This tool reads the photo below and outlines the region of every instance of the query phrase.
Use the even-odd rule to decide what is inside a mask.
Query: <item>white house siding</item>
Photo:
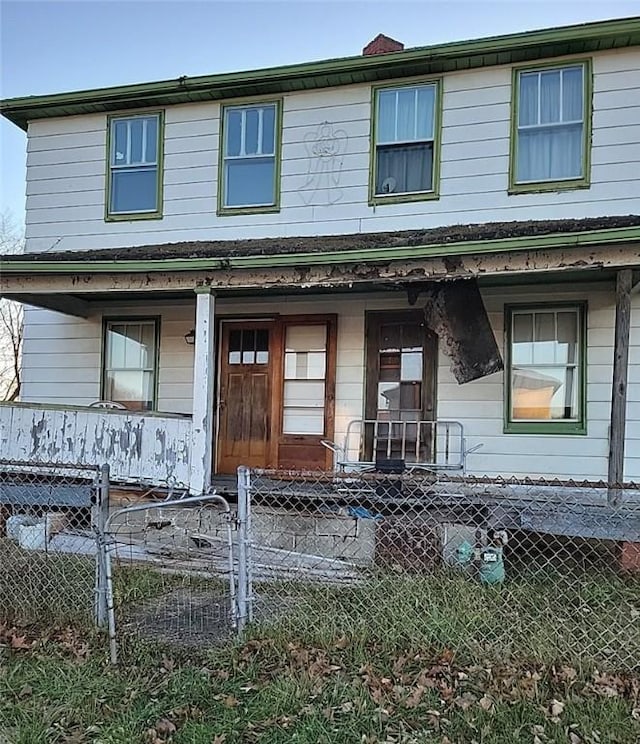
[[[481,474],[545,475],[581,479],[606,478],[614,332],[614,292],[609,282],[588,285],[487,289],[483,293],[498,343],[503,344],[503,304],[569,300],[588,301],[588,374],[587,395],[588,435],[578,436],[503,434],[503,375],[497,374],[459,387],[450,372],[449,359],[440,352],[438,375],[438,417],[463,421],[469,448],[481,443],[483,447],[468,457],[469,472]],[[101,318],[83,321],[40,310],[29,310],[25,346],[24,401],[85,404],[99,397]],[[365,311],[407,307],[404,295],[343,295],[310,297],[293,297],[263,301],[253,306],[245,300],[218,300],[217,310],[221,317],[256,312],[288,315],[338,312],[337,390],[336,395],[336,441],[342,441],[348,421],[363,416]],[[139,306],[110,306],[106,315],[161,315],[159,407],[163,412],[191,412],[193,349],[185,344],[184,335],[194,324],[194,304],[147,303],[143,309]],[[640,294],[634,295],[628,412],[626,477],[640,480]]]
[[[185,345],[184,336],[194,325],[195,309],[193,303],[164,302],[149,302],[142,305],[112,305],[86,320],[78,319],[43,309],[25,308],[25,333],[23,357],[23,385],[21,399],[29,402],[68,403],[86,405],[100,399],[103,312],[105,317],[159,316],[160,320],[160,355],[161,363],[158,382],[158,408],[164,412],[191,413],[192,391],[193,347]]]
[[[284,95],[283,148],[280,213],[216,217],[218,146],[220,105],[206,102],[166,108],[164,183],[164,217],[160,220],[104,223],[106,116],[95,114],[33,122],[29,128],[27,171],[27,250],[32,251],[118,247],[180,241],[380,231],[489,221],[591,217],[639,212],[640,199],[640,49],[622,49],[593,55],[594,83],[591,188],[556,193],[507,195],[511,66],[504,66],[446,74],[443,78],[443,116],[440,200],[368,207],[369,146],[371,86],[361,85]],[[325,121],[347,138],[338,185],[317,190],[307,185],[309,170],[317,164],[309,159],[307,139],[313,138]]]

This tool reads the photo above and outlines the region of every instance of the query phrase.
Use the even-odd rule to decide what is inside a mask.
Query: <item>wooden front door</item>
[[[387,427],[368,425],[365,432],[364,455],[367,460],[383,457],[401,458],[409,462],[429,462],[434,454],[436,429],[434,424],[417,422],[433,422],[436,418],[436,383],[438,348],[437,336],[426,327],[422,311],[397,311],[371,312],[367,314],[367,352],[365,418],[370,421],[391,422]],[[374,442],[376,429],[379,437]]]
[[[270,456],[272,420],[271,414],[273,353],[272,349],[273,323],[269,322],[222,323],[222,338],[220,376],[217,473],[233,474],[239,466],[268,467]]]

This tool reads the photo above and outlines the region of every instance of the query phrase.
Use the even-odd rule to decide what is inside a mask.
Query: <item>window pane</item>
[[[548,129],[521,130],[518,135],[518,181],[525,182],[582,177],[583,124],[558,126]]]
[[[514,368],[512,372],[512,419],[517,420],[569,420],[578,418],[578,399],[574,368],[559,367],[555,368]]]
[[[416,136],[416,91],[413,87],[408,89],[399,89],[397,99],[398,103],[397,112],[397,141],[415,140]]]
[[[573,311],[557,313],[557,337],[558,343],[556,351],[556,361],[565,364],[572,364],[577,362],[578,324],[578,320],[577,313]]]
[[[144,120],[141,118],[135,118],[130,121],[130,134],[131,138],[130,145],[130,157],[129,164],[143,163],[143,136]]]
[[[378,93],[378,105],[377,138],[377,142],[394,142],[396,138],[395,133],[396,105],[396,90],[385,90]]]
[[[235,160],[226,162],[226,177],[225,206],[232,206],[273,205],[275,200],[274,185],[275,164],[273,158],[261,158],[259,159]]]
[[[533,362],[533,314],[527,313],[514,313],[513,318],[512,351],[512,359],[514,364],[529,364]]]
[[[229,156],[238,156],[241,152],[242,116],[241,110],[228,110],[226,113],[225,131],[226,145],[225,154]]]
[[[120,403],[133,410],[151,410],[153,406],[153,378],[152,373],[135,370],[117,371],[107,371],[105,389],[105,397],[109,400]]]
[[[397,413],[399,409],[400,391],[400,387],[399,383],[382,381],[378,383],[378,411],[387,412],[391,413],[393,410]],[[394,415],[390,415],[385,417],[392,420]]]
[[[155,324],[148,323],[142,325],[141,331],[142,351],[142,366],[146,368],[150,368],[154,366],[155,348]]]
[[[112,155],[112,165],[123,165],[127,163],[126,157],[127,155],[127,121],[119,120],[115,120],[112,124],[112,134],[113,138]]]
[[[553,364],[555,361],[556,338],[555,319],[555,313],[541,313],[539,312],[534,314],[534,336],[533,359],[534,364]]]
[[[268,364],[269,336],[269,331],[266,329],[260,329],[256,331],[256,364]]]
[[[563,93],[562,97],[563,113],[563,121],[583,121],[583,67],[575,67],[563,70]]]
[[[147,124],[146,146],[145,159],[145,163],[157,163],[158,127],[158,117],[151,117],[146,120]]]
[[[560,121],[560,79],[561,73],[558,69],[551,71],[542,72],[540,76],[540,124],[552,123],[556,123]]]
[[[116,368],[125,366],[125,346],[126,342],[125,327],[121,325],[112,324],[107,330],[106,355],[106,367],[109,368],[115,367]]]
[[[111,205],[110,212],[119,213],[146,211],[155,211],[157,207],[157,167],[133,170],[113,171],[111,185]]]
[[[327,330],[325,325],[291,325],[287,327],[285,346],[286,351],[324,351],[326,347]]]
[[[294,381],[290,380],[285,382],[284,387],[284,405],[288,406],[318,408],[324,408],[325,392],[325,386],[324,382],[308,381]]]
[[[377,148],[376,194],[408,193],[429,191],[432,189],[433,147],[432,142],[427,144],[383,146]]]
[[[299,434],[320,435],[324,434],[324,409],[306,408],[284,408],[283,413],[283,433],[288,434]]]
[[[417,115],[417,128],[416,137],[419,139],[433,139],[434,133],[435,88],[435,86],[424,86],[418,88],[417,99],[418,110]]]
[[[260,109],[247,109],[245,113],[246,118],[245,123],[245,147],[244,154],[249,155],[254,155],[260,152],[258,145],[258,139],[260,112]]]
[[[274,154],[275,150],[275,116],[276,106],[268,106],[263,108],[262,141],[262,154]]]
[[[400,379],[403,381],[422,381],[422,351],[418,352],[403,352],[401,356],[401,370]]]
[[[538,73],[524,73],[519,76],[520,88],[518,104],[519,114],[519,126],[535,125],[538,124],[538,93],[539,77]]]

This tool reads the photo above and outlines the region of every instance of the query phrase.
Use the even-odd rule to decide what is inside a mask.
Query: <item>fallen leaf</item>
[[[480,706],[483,710],[488,711],[492,710],[494,706],[494,702],[489,696],[485,694],[478,702]]]
[[[173,722],[166,718],[161,718],[154,724],[154,728],[158,736],[163,737],[167,737],[171,735],[176,732],[176,727]]]
[[[238,707],[239,703],[238,699],[232,695],[228,695],[222,701],[224,706],[229,708]]]
[[[226,735],[224,734],[219,734],[221,735],[216,735],[212,741],[211,744],[224,744],[226,741]]]
[[[33,688],[29,685],[28,684],[23,686],[17,695],[18,697],[23,699],[24,698],[30,697],[33,693]]]
[[[558,723],[563,712],[566,704],[556,699],[553,699],[549,707],[552,722]]]
[[[341,637],[336,640],[334,644],[335,648],[340,649],[345,649],[349,644],[349,640],[345,633]]]
[[[31,649],[35,645],[35,641],[27,641],[26,636],[22,635],[23,636],[12,635],[10,638],[10,645],[13,650],[27,650]]]
[[[426,688],[422,686],[418,686],[409,695],[404,702],[405,706],[409,708],[415,708],[419,705],[424,694]]]

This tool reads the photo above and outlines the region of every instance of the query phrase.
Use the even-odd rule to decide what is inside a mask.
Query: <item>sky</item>
[[[0,98],[52,93],[264,67],[360,54],[363,46],[381,32],[412,47],[582,22],[640,15],[640,0],[412,0],[255,0],[251,2],[243,0],[65,0],[0,0]],[[0,123],[0,213],[11,214],[19,225],[24,219],[26,134],[4,119]]]

